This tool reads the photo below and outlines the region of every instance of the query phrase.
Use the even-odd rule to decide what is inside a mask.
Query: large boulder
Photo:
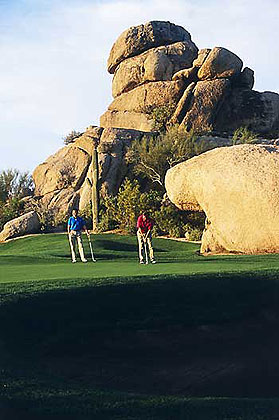
[[[28,234],[35,233],[39,232],[40,228],[40,222],[37,214],[35,211],[31,211],[6,223],[0,235],[0,242],[5,241],[5,240]]]
[[[151,109],[172,103],[177,103],[184,91],[184,82],[180,80],[178,81],[166,81],[152,82],[139,86],[131,91],[123,94],[114,99],[114,101],[108,107],[109,110],[124,111],[143,113],[147,112]]]
[[[203,210],[207,217],[206,229],[203,233],[201,251],[203,253],[234,252],[251,254],[252,253],[270,253],[279,252],[279,150],[277,146],[259,145],[238,145],[240,146],[224,147],[212,150],[173,167],[167,173],[165,182],[168,195],[171,201],[181,209]]]
[[[182,122],[182,124],[186,126],[187,130],[191,130],[209,132],[213,130],[216,118],[225,98],[229,93],[231,84],[228,79],[219,79],[215,80],[201,81],[197,83],[192,91],[192,97],[190,102],[187,98],[188,110],[184,110],[185,116]]]
[[[198,55],[196,59],[195,59],[193,63],[193,67],[197,67],[197,68],[201,67],[209,54],[211,50],[212,49],[206,48],[198,51]]]
[[[214,47],[210,52],[203,63],[198,72],[199,79],[204,80],[219,78],[228,78],[236,75],[240,73],[243,63],[241,59],[236,55],[230,51],[224,48],[220,47]]]
[[[152,21],[141,25],[131,27],[123,32],[114,43],[109,56],[107,65],[109,73],[113,73],[119,64],[126,59],[140,54],[148,49],[160,46],[172,44],[181,41],[191,41],[191,35],[182,27],[166,21]]]
[[[184,90],[185,84],[183,80],[176,81],[169,81],[149,82],[139,86],[130,91],[119,96],[110,104],[108,110],[100,118],[100,126],[107,128],[111,127],[132,129],[149,132],[153,130],[153,122],[151,113],[154,108],[169,105],[175,106],[178,102]]]
[[[50,156],[47,160],[35,168],[33,175],[35,186],[35,198],[40,201],[41,211],[49,210],[54,212],[58,218],[64,214],[68,213],[72,208],[78,206],[82,209],[88,204],[84,199],[81,202],[81,206],[79,206],[81,192],[84,192],[84,184],[87,184],[87,180],[90,175],[88,175],[92,158],[92,153],[94,142],[98,142],[102,132],[101,128],[90,126],[83,135],[79,137],[72,143],[58,150],[55,154]]]
[[[74,143],[64,147],[50,157],[36,168],[33,173],[33,177],[35,185],[35,195],[39,196],[65,188],[70,186],[74,189],[78,189],[82,184],[90,162],[90,158],[88,153],[78,147],[77,148]]]
[[[154,121],[151,118],[150,114],[145,113],[131,112],[127,111],[107,110],[100,118],[100,125],[105,128],[115,127],[120,128],[133,129],[148,132],[153,130]]]
[[[252,89],[254,85],[254,71],[251,69],[247,67],[245,67],[241,72],[241,73],[236,76],[233,81],[233,85],[236,87],[240,87],[246,89]]]
[[[121,62],[114,74],[112,85],[112,91],[113,97],[119,96],[121,94],[128,91],[141,84],[146,82],[171,80],[174,73],[182,69],[191,67],[194,59],[197,55],[197,47],[190,41],[184,41],[165,46],[163,46],[151,49],[137,56],[129,58]]]

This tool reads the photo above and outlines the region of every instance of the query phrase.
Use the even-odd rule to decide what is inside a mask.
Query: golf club
[[[147,250],[146,237],[144,240],[144,248],[146,260],[145,264],[148,264],[148,257]]]
[[[95,262],[96,262],[96,259],[94,257],[92,245],[90,237],[90,235],[88,235],[88,239],[91,255],[92,261]]]

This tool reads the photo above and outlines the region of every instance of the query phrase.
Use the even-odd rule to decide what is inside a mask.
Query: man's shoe
[[[76,260],[72,260],[72,263],[76,263],[78,261]]]
[[[144,264],[144,261],[142,260],[141,259],[139,263],[141,264]]]
[[[87,260],[85,259],[81,261],[84,263],[87,263]]]
[[[152,265],[153,264],[156,264],[156,260],[152,259],[154,260],[151,260]]]

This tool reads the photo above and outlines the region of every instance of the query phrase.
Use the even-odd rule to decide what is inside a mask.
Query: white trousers
[[[86,260],[84,254],[83,246],[82,241],[81,232],[79,231],[70,231],[69,238],[70,247],[73,261],[76,261],[76,244],[78,244],[78,248],[81,260],[84,261]]]
[[[139,231],[138,230],[137,234],[139,250],[139,258],[141,262],[143,259],[143,243],[144,245],[143,237]],[[153,260],[154,258],[154,254],[152,244],[152,239],[151,234],[149,234],[146,240],[148,246],[150,259]]]

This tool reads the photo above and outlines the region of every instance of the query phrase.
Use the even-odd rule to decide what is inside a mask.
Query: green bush
[[[16,169],[8,169],[0,172],[0,230],[2,230],[5,223],[21,215],[24,209],[24,205],[21,199],[26,196],[32,196],[34,187],[33,181],[31,175],[27,172],[21,172]]]
[[[166,234],[175,237],[184,237],[186,232],[190,232],[191,240],[196,240],[200,239],[204,224],[204,213],[185,212],[180,210],[170,203],[166,204],[160,192],[153,190],[141,193],[139,182],[136,180],[133,181],[126,179],[123,184],[116,197],[108,196],[104,197],[101,202],[100,221],[99,227],[100,231],[104,231],[118,228],[130,233],[135,233],[137,219],[140,214],[145,211],[149,212],[151,218],[156,222],[153,231],[154,235]]]
[[[2,230],[4,225],[9,221],[15,218],[20,216],[22,213],[23,208],[23,204],[20,199],[16,197],[12,197],[5,201],[7,202],[0,201],[0,231]]]
[[[249,144],[254,142],[257,138],[257,134],[250,130],[245,126],[241,127],[240,127],[234,131],[232,139],[233,145],[242,144]]]
[[[159,107],[153,108],[150,114],[151,118],[153,121],[153,129],[154,131],[165,132],[167,129],[167,124],[174,112],[176,107],[176,104],[172,103],[170,103]]]
[[[204,230],[199,227],[195,226],[191,226],[189,223],[185,225],[184,230],[185,234],[185,238],[190,241],[200,241],[202,236],[203,231]]]

